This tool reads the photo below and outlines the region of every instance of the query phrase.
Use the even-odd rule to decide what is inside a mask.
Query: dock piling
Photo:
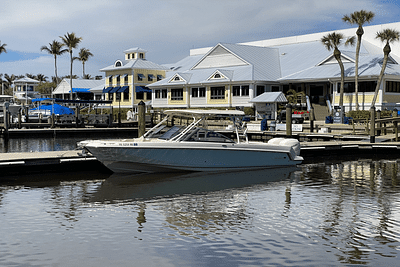
[[[292,136],[292,108],[290,104],[287,104],[286,109],[286,134],[288,137]]]
[[[370,112],[371,110],[370,117],[371,115],[370,126],[370,143],[375,143],[375,108],[376,107],[372,106]]]
[[[138,137],[140,137],[144,135],[145,133],[146,124],[145,121],[145,104],[142,100],[138,105]]]

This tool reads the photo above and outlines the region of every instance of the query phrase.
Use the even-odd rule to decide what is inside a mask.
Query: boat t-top
[[[161,121],[142,136],[134,139],[102,140],[92,140],[82,141],[78,145],[93,155],[108,168],[117,173],[136,172],[166,172],[189,171],[227,171],[288,166],[292,166],[301,163],[303,159],[300,155],[300,144],[298,140],[290,138],[274,138],[265,143],[261,142],[249,142],[247,136],[247,129],[243,120],[245,112],[237,110],[170,110],[164,111],[165,116]],[[228,129],[234,131],[236,138],[232,139],[225,136],[220,132],[214,131],[207,126],[210,119],[216,119],[220,122],[230,122]],[[186,125],[174,125],[174,117],[186,123]]]

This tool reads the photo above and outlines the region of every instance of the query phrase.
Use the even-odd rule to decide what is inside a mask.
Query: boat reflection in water
[[[227,189],[244,188],[260,184],[284,180],[292,177],[293,172],[300,169],[296,167],[288,167],[286,168],[272,168],[247,171],[217,172],[216,173],[206,172],[174,173],[148,173],[132,175],[125,174],[113,174],[107,178],[93,195],[91,201],[99,202],[117,200],[148,199],[172,196],[174,197],[189,194],[202,194],[215,191],[219,191]]]

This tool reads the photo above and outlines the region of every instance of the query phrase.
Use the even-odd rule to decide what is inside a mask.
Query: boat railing
[[[196,117],[193,117],[193,119],[194,121],[181,132],[170,140],[171,141],[175,141],[175,142],[179,141],[189,132],[195,127],[202,121],[207,117],[204,116],[200,118],[199,119],[198,117],[196,121]]]

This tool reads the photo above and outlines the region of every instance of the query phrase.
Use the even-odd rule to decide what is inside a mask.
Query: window
[[[242,91],[240,92],[242,92],[242,96],[249,96],[249,86],[247,85],[242,85],[242,89],[241,87]]]
[[[117,84],[120,84],[120,75],[117,75],[116,80],[117,80]]]
[[[124,77],[124,83],[127,84],[128,82],[128,74],[125,74]]]
[[[216,73],[213,78],[217,79],[221,78],[221,75],[218,73]]]
[[[118,60],[115,64],[115,67],[121,67],[122,65],[123,64],[119,61]]]
[[[136,99],[141,100],[145,99],[144,98],[144,93],[142,92],[136,92]]]
[[[235,96],[249,96],[249,85],[241,85],[239,86],[233,86],[232,91],[232,95]]]
[[[179,76],[176,76],[174,79],[174,81],[180,81],[181,80]]]
[[[221,87],[213,87],[209,88],[211,89],[211,99],[225,99],[225,87],[223,86],[219,86]]]
[[[108,77],[109,83],[111,86],[112,82],[113,78],[112,80],[113,76],[112,75]]]
[[[168,90],[166,89],[162,89],[161,92],[161,97],[163,98],[167,98],[168,92]]]
[[[147,100],[151,100],[152,98],[152,93],[150,92],[146,92],[146,98]]]
[[[192,96],[193,98],[198,97],[198,88],[194,88],[190,89],[192,90]]]
[[[138,76],[138,81],[143,81],[145,78],[146,77],[142,74],[138,74],[137,78]]]
[[[179,89],[171,89],[171,100],[173,100],[178,101],[183,100],[183,89],[181,88]]]
[[[115,100],[117,101],[121,101],[121,93],[117,92],[116,95]]]
[[[257,96],[263,94],[265,91],[265,87],[261,85],[257,85],[256,90],[256,94]]]
[[[233,93],[232,91],[233,96],[240,96],[240,86],[233,86]]]
[[[152,74],[148,74],[148,81],[153,81],[154,77],[154,75]]]
[[[396,93],[400,93],[400,82],[396,81],[386,81],[386,92]]]
[[[159,81],[163,79],[164,77],[161,75],[157,75],[157,81]]]
[[[271,89],[272,92],[279,92],[279,86],[272,86]]]
[[[155,94],[155,98],[157,99],[161,98],[161,90],[160,89],[156,89],[154,90]]]
[[[205,97],[205,91],[206,91],[205,87],[195,87],[191,89],[192,91],[192,97],[194,98],[201,97]]]
[[[368,81],[366,82],[359,82],[359,89],[358,87],[359,92],[374,92],[376,87],[377,82],[375,81]],[[346,82],[344,85],[344,93],[354,93],[355,91],[355,83],[353,82]],[[340,91],[340,84],[339,82],[337,89],[337,92],[339,95]]]
[[[140,59],[144,59],[144,53],[139,53],[139,55]]]
[[[127,59],[130,59],[131,54],[127,54]]]
[[[128,101],[129,99],[129,90],[128,92],[124,92],[123,95],[123,97],[124,101]]]
[[[108,99],[112,101],[113,101],[113,93],[108,93]]]

